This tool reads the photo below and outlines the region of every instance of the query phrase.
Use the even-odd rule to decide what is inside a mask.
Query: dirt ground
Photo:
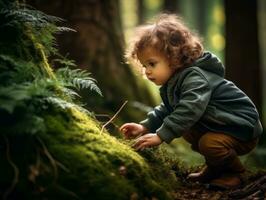
[[[174,199],[177,200],[266,200],[266,172],[257,172],[259,173],[249,175],[243,180],[243,184],[240,188],[233,190],[220,190],[216,188],[211,188],[206,184],[194,183],[183,181],[183,185],[174,194]]]

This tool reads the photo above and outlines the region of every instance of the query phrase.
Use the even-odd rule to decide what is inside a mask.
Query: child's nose
[[[151,70],[150,70],[146,68],[145,73],[146,75],[150,75],[151,74]]]

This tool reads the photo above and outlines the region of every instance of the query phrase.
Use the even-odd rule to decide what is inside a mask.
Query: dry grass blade
[[[100,133],[101,135],[103,131],[106,126],[112,122],[121,111],[125,105],[126,105],[128,101],[125,101],[123,104],[111,119],[103,125]]]

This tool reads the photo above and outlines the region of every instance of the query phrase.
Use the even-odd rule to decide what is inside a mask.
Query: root
[[[8,162],[12,167],[14,170],[14,177],[11,185],[5,193],[4,192],[3,198],[4,200],[7,199],[7,198],[11,193],[14,189],[17,183],[18,183],[19,171],[18,167],[15,164],[11,159],[10,154],[10,145],[8,140],[6,136],[2,136],[4,137],[4,139],[6,146],[6,154]]]
[[[28,178],[31,182],[35,183],[37,175],[38,176],[39,176],[40,170],[41,161],[40,156],[40,152],[38,148],[36,148],[36,156],[37,154],[36,163],[34,165],[30,165],[29,170],[30,168],[30,173],[28,174]]]
[[[56,163],[60,168],[69,173],[71,171],[61,163],[60,162],[56,160]]]
[[[80,199],[78,195],[72,191],[69,190],[65,188],[60,185],[56,184],[55,187],[57,190],[64,193],[70,197],[71,197],[71,199],[75,200],[76,199]]]
[[[125,101],[123,104],[111,119],[103,125],[100,133],[101,135],[103,131],[106,126],[113,121],[116,117],[121,111],[125,105],[126,105],[128,101]]]
[[[248,200],[259,199],[263,199],[264,194],[266,191],[266,174],[259,179],[251,183],[245,187],[244,188],[233,191],[230,194],[229,192],[229,197],[233,198],[231,199]]]
[[[42,146],[43,150],[44,150],[44,154],[46,155],[50,162],[53,168],[54,174],[54,178],[53,183],[55,183],[58,177],[58,170],[56,162],[57,164],[57,162],[52,156],[45,145],[41,139],[37,136],[37,139]]]

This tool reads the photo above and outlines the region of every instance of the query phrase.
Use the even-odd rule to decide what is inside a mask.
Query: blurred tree
[[[138,24],[140,24],[144,23],[145,20],[144,19],[145,14],[144,11],[145,13],[144,0],[137,0],[138,12]]]
[[[163,10],[168,12],[177,14],[179,11],[179,0],[164,0],[163,9]]]
[[[224,53],[225,40],[224,39],[224,21],[225,21],[223,5],[223,0],[200,0],[202,1],[194,0],[188,0],[190,1],[183,0],[179,0],[179,9],[181,17],[183,17],[186,23],[190,28],[194,32],[198,34],[203,37],[203,41],[205,49],[214,53],[223,61]]]
[[[229,0],[225,0],[226,26],[226,49],[225,53],[226,69],[226,76],[229,80],[233,80],[236,84],[246,92],[249,97],[253,100],[259,111],[261,114],[262,106],[262,80],[261,67],[259,55],[258,31],[257,10],[257,0],[235,0],[233,1]]]
[[[121,23],[119,3],[119,0],[107,1],[96,1],[70,0],[66,1],[62,0],[48,0],[44,1],[38,0],[29,0],[28,2],[35,7],[49,14],[55,15],[67,20],[67,25],[76,30],[78,32],[65,34],[59,37],[59,46],[60,52],[64,55],[69,53],[70,58],[77,61],[77,65],[84,69],[87,69],[98,80],[98,84],[103,93],[104,98],[97,97],[93,98],[84,94],[82,95],[85,102],[88,103],[88,107],[96,112],[105,113],[109,111],[113,112],[117,110],[125,100],[134,101],[139,101],[153,106],[154,102],[147,88],[137,81],[136,77],[128,65],[123,63],[123,57],[124,37]],[[125,118],[135,120],[140,117],[135,108],[127,106],[127,111],[120,114]]]

